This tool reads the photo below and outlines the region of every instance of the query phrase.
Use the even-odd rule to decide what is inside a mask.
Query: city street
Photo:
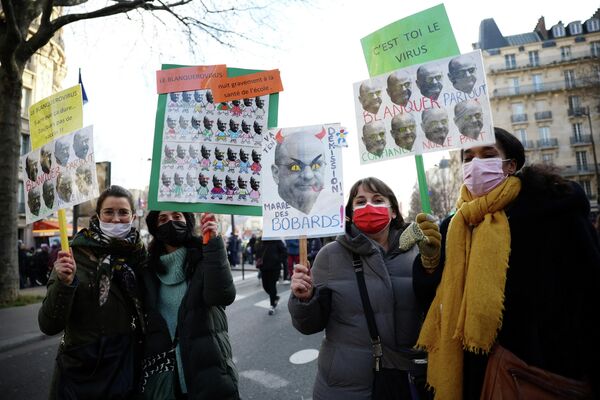
[[[316,371],[316,356],[323,334],[303,336],[292,327],[286,303],[289,296],[289,284],[277,284],[282,301],[275,315],[269,317],[267,296],[263,291],[255,272],[246,273],[246,279],[242,281],[240,271],[234,271],[237,289],[236,301],[227,310],[229,328],[235,360],[240,377],[240,394],[243,399],[269,400],[290,399],[311,399],[313,382]],[[35,340],[29,343],[0,353],[0,397],[10,399],[42,400],[47,398],[47,392],[51,378],[56,350],[59,340],[59,336]],[[36,316],[39,305],[32,305],[26,310],[33,329],[37,324]]]

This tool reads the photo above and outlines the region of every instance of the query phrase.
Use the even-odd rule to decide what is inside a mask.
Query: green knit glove
[[[406,251],[416,244],[418,245],[420,251],[423,267],[428,270],[433,270],[438,266],[441,252],[441,236],[438,225],[434,221],[434,217],[427,214],[421,213],[416,216],[416,221],[410,224],[401,235],[399,246],[401,250]]]

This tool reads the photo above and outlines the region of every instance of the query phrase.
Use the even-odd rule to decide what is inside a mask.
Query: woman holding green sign
[[[496,144],[467,149],[462,152],[464,182],[457,205],[458,212],[440,227],[447,246],[442,278],[420,334],[418,346],[429,351],[428,383],[435,389],[436,399],[586,399],[600,397],[600,323],[598,313],[600,306],[600,247],[590,222],[590,203],[580,185],[565,180],[546,166],[525,166],[525,150],[518,139],[503,129],[495,128]]]
[[[338,400],[410,399],[418,393],[421,399],[428,399],[425,387],[426,354],[413,350],[429,300],[420,293],[434,291],[440,276],[437,269],[441,251],[439,228],[423,214],[419,215],[418,222],[407,226],[403,221],[395,195],[385,183],[372,177],[359,180],[351,188],[346,210],[346,234],[320,249],[311,270],[305,265],[295,265],[291,285],[292,293],[288,305],[294,327],[304,334],[311,334],[325,330],[326,334],[319,353],[318,368],[313,394],[314,400]]]

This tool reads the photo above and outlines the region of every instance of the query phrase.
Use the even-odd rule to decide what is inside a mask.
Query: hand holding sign
[[[57,260],[54,264],[54,269],[56,272],[58,280],[59,280],[66,285],[71,285],[74,279],[76,271],[76,265],[73,257],[70,252],[63,251],[59,251]]]
[[[302,301],[307,301],[311,299],[313,294],[313,289],[312,278],[310,275],[310,271],[308,267],[297,263],[294,267],[294,272],[292,276],[291,285],[290,287],[292,292],[295,297]]]
[[[218,225],[215,218],[214,214],[210,213],[205,213],[201,219],[201,228],[203,236],[203,244],[207,244],[209,240],[217,236],[218,234]]]

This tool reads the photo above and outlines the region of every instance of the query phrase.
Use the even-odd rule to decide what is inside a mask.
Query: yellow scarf
[[[463,184],[456,212],[449,225],[446,242],[446,259],[442,278],[418,339],[417,346],[429,352],[428,372],[427,376],[428,382],[435,390],[435,399],[452,400],[462,399],[463,387],[463,349],[473,352],[489,352],[501,327],[506,277],[510,247],[510,230],[504,208],[517,197],[521,188],[521,181],[515,177],[509,177],[485,196],[474,198]]]

